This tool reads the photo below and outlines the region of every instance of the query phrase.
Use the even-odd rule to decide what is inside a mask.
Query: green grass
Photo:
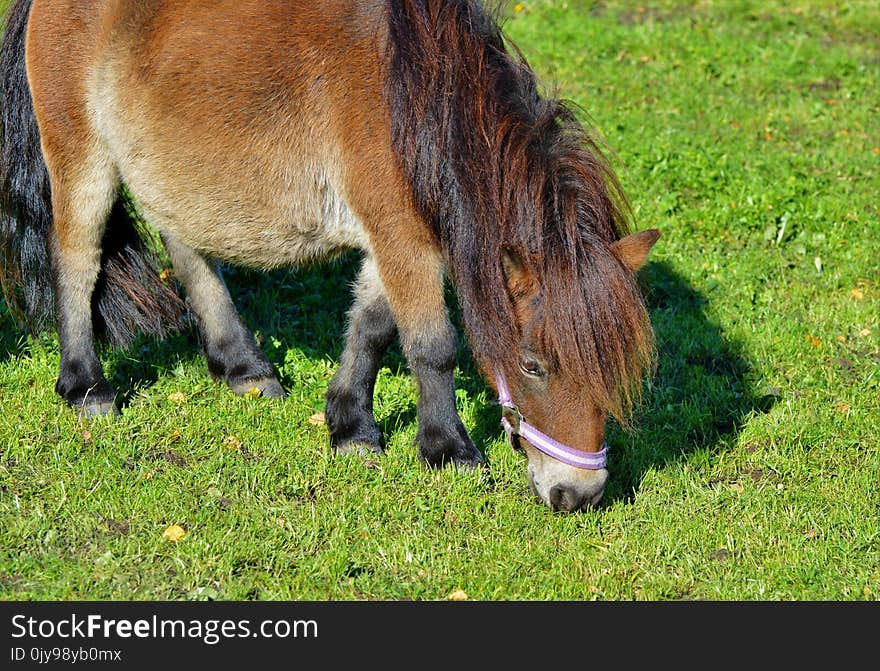
[[[336,600],[445,599],[455,588],[482,600],[583,599],[859,600],[880,598],[880,220],[878,216],[880,7],[871,2],[587,2],[532,1],[509,5],[507,30],[543,78],[582,110],[612,151],[639,228],[660,227],[664,233],[643,275],[661,355],[631,434],[610,426],[610,484],[600,509],[583,515],[555,514],[530,498],[523,461],[504,443],[492,395],[476,376],[462,344],[458,401],[463,418],[492,465],[489,474],[426,471],[414,455],[415,392],[399,350],[390,353],[377,388],[377,414],[388,435],[388,454],[374,459],[332,457],[325,427],[311,425],[338,359],[355,255],[329,266],[265,275],[231,271],[229,286],[291,394],[283,403],[240,398],[210,380],[190,334],[159,343],[145,339],[126,353],[105,352],[106,371],[126,400],[121,418],[83,423],[60,403],[53,391],[59,352],[55,336],[25,339],[0,310],[0,599],[259,599]],[[187,529],[179,543],[164,542],[163,531],[174,523]]]

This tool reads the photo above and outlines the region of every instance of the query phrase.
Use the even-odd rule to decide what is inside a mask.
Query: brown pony
[[[455,288],[473,357],[500,399],[512,443],[526,453],[533,492],[555,510],[582,510],[598,502],[605,486],[604,428],[608,412],[624,422],[654,354],[651,329],[635,274],[659,235],[655,230],[627,235],[622,195],[594,142],[563,103],[540,95],[534,73],[503,36],[495,19],[474,0],[13,0],[0,56],[3,144],[0,159],[4,290],[8,306],[22,305],[31,329],[56,325],[61,353],[57,393],[85,416],[119,412],[94,347],[99,335],[123,347],[137,331],[164,336],[187,312],[180,298],[156,273],[155,259],[127,202],[159,233],[196,321],[210,372],[240,394],[256,386],[267,398],[285,395],[272,367],[239,317],[218,269],[220,261],[267,269],[304,263],[352,248],[364,251],[340,365],[328,388],[326,414],[335,451],[382,451],[382,436],[373,415],[373,389],[384,352],[397,334],[419,389],[417,443],[424,463],[476,466],[484,462],[456,412],[453,376],[457,340],[443,300],[446,276]]]

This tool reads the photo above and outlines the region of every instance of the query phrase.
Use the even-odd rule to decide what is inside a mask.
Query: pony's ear
[[[524,298],[530,297],[534,294],[537,287],[534,277],[530,271],[526,268],[521,259],[516,253],[509,250],[504,250],[502,254],[502,266],[509,293],[515,304],[517,304]]]
[[[650,229],[628,235],[612,244],[622,262],[634,272],[641,268],[647,260],[650,250],[660,237],[660,231],[655,229]]]

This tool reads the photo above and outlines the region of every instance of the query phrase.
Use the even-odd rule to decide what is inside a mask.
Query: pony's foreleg
[[[223,379],[236,394],[243,395],[255,387],[260,390],[263,396],[274,398],[285,397],[285,392],[277,379],[272,365],[257,344],[253,336],[240,319],[227,288],[216,266],[194,250],[164,234],[163,240],[177,276],[184,288],[190,308],[197,318],[200,336],[209,371],[214,378]]]
[[[442,264],[439,252],[425,245],[414,243],[408,246],[403,238],[396,238],[390,247],[375,250],[377,262],[387,297],[396,321],[403,350],[418,386],[418,430],[416,439],[421,460],[429,466],[438,467],[446,463],[473,468],[484,463],[483,457],[470,438],[457,412],[454,382],[454,371],[457,361],[457,337],[448,315],[444,295]]]
[[[330,432],[331,444],[337,453],[362,452],[381,452],[383,447],[381,431],[373,416],[373,398],[376,379],[385,353],[396,333],[396,325],[373,260],[367,256],[363,262],[354,290],[355,299],[349,314],[345,347],[337,370],[328,387],[325,415]]]
[[[106,380],[96,352],[92,316],[92,296],[101,266],[101,241],[118,186],[113,170],[96,157],[80,165],[75,175],[54,170],[52,186],[53,225],[50,241],[53,274],[56,287],[56,303],[60,352],[60,367],[55,391],[82,415],[118,414],[114,390]]]

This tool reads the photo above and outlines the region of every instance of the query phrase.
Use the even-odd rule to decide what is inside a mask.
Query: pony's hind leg
[[[65,172],[52,169],[53,163],[47,162],[52,181],[53,226],[50,238],[50,250],[56,290],[56,302],[60,351],[60,368],[55,390],[82,415],[119,414],[115,402],[115,392],[106,380],[96,352],[92,314],[92,296],[101,266],[101,242],[109,214],[118,194],[119,183],[115,169],[97,152],[75,169]]]
[[[383,448],[381,431],[373,416],[373,398],[376,379],[384,354],[395,336],[396,326],[372,257],[365,257],[355,287],[355,299],[349,314],[346,342],[337,371],[328,387],[325,415],[330,433],[331,444],[337,453],[362,452],[381,452]]]
[[[177,277],[183,285],[190,307],[197,318],[200,336],[209,371],[214,378],[223,379],[236,394],[242,395],[254,388],[260,389],[261,395],[272,398],[281,398],[285,396],[285,392],[277,379],[272,365],[257,344],[253,336],[240,319],[227,288],[217,267],[196,251],[167,235],[162,235],[163,241],[172,263]]]

